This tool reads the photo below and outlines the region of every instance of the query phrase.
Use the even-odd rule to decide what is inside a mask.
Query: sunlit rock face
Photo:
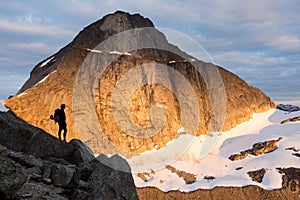
[[[271,99],[258,89],[249,85],[237,76],[218,66],[200,61],[187,54],[174,45],[169,44],[165,36],[154,28],[150,20],[137,14],[133,15],[119,11],[106,16],[83,29],[72,42],[55,54],[35,66],[28,80],[16,95],[5,101],[5,105],[17,115],[29,123],[39,127],[56,136],[58,127],[49,117],[62,103],[66,104],[66,112],[68,128],[67,140],[74,138],[79,138],[83,141],[96,153],[115,153],[119,151],[137,154],[148,150],[161,148],[181,134],[189,134],[198,135],[212,132],[228,130],[249,119],[254,112],[263,112],[275,106]]]

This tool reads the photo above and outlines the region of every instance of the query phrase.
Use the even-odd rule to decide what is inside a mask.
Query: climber
[[[65,107],[65,104],[61,104],[61,108],[60,109],[56,109],[53,116],[52,114],[49,118],[55,121],[56,123],[57,121],[59,125],[58,136],[60,140],[61,138],[61,134],[62,130],[64,131],[63,136],[63,141],[66,141],[67,127],[66,120],[66,116],[64,111]]]

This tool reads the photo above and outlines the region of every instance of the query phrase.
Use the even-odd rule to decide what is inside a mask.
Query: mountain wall
[[[68,128],[67,141],[77,137],[84,142],[96,153],[114,153],[117,148],[129,153],[139,153],[149,150],[162,148],[171,140],[184,133],[198,135],[214,131],[228,130],[249,119],[253,113],[266,111],[276,106],[260,89],[250,86],[236,75],[218,66],[200,61],[182,51],[177,47],[169,43],[164,35],[155,29],[152,22],[138,14],[131,14],[118,11],[108,15],[86,27],[76,36],[72,42],[55,54],[36,65],[32,71],[30,77],[17,94],[4,102],[6,107],[13,111],[16,115],[29,123],[41,128],[57,137],[57,125],[48,118],[62,103],[66,104],[66,112]],[[130,90],[135,87],[137,88],[131,92],[129,97],[123,97],[122,88],[116,86],[121,82]],[[133,38],[128,39],[126,35],[118,35],[133,30]],[[129,73],[134,73],[130,78],[125,76]],[[99,125],[102,135],[97,133]],[[127,124],[135,124],[128,128]],[[117,102],[114,95],[118,95]],[[210,77],[216,78],[211,81]]]

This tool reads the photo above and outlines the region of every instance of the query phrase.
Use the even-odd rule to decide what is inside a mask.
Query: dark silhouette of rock
[[[68,159],[67,157],[71,155],[74,150],[72,146],[62,141],[57,140],[57,139],[44,131],[25,122],[16,117],[12,112],[8,111],[9,112],[0,112],[0,127],[1,131],[0,138],[0,144],[10,149],[18,152],[22,152],[27,154],[32,155],[38,158],[51,157],[51,156],[64,158]]]
[[[109,167],[94,157],[90,149],[80,141],[74,140],[70,143],[66,143],[52,136],[38,128],[32,126],[17,118],[10,112],[0,112],[0,136],[1,140],[0,147],[0,199],[71,199],[75,200],[92,199],[108,199],[105,197],[112,197],[112,199],[137,199],[137,194],[133,180],[128,163],[118,155],[108,159],[105,155],[100,156],[105,163],[120,169],[126,169],[126,172],[117,170]],[[29,142],[27,138],[32,138],[39,141]],[[39,139],[34,138],[39,136]],[[123,164],[123,167],[118,166]]]
[[[93,161],[93,171],[88,181],[89,188],[92,188],[91,193],[91,199],[130,199],[134,200],[139,198],[137,197],[136,189],[131,186],[135,184],[132,177],[131,174],[126,172],[117,170],[107,166],[113,166],[122,169],[126,168],[130,168],[127,162],[119,156],[113,156],[112,158],[108,158],[104,155],[100,155],[102,156]],[[97,185],[97,187],[93,186]]]
[[[72,140],[68,143],[74,146],[73,147],[75,150],[72,155],[69,159],[70,162],[77,165],[83,163],[85,164],[91,162],[95,157],[93,153],[88,146],[85,145],[82,141],[75,139]]]

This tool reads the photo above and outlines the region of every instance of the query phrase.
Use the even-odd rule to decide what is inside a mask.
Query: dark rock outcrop
[[[196,175],[189,173],[187,173],[187,172],[176,169],[176,168],[169,165],[165,167],[167,168],[167,169],[171,171],[171,172],[176,174],[183,179],[186,183],[187,184],[191,184],[195,182],[196,180]]]
[[[281,124],[286,124],[287,123],[300,121],[300,116],[295,117],[291,118],[281,121]]]
[[[229,159],[233,161],[240,160],[245,158],[249,155],[252,155],[257,156],[269,153],[277,149],[278,147],[278,142],[283,138],[281,137],[276,140],[271,140],[263,142],[261,142],[253,144],[252,148],[247,150],[242,151],[238,154],[234,154],[229,157]]]
[[[289,104],[278,104],[277,107],[277,109],[289,112],[299,111],[300,109],[300,107],[298,106],[293,105]]]
[[[207,133],[210,128],[215,122],[215,118],[227,116],[219,129],[228,130],[249,119],[254,112],[263,112],[276,106],[271,99],[258,89],[249,85],[237,76],[222,68],[209,63],[199,61],[168,42],[165,36],[157,30],[153,28],[153,23],[148,19],[137,14],[133,15],[121,11],[108,15],[86,27],[77,35],[71,43],[52,56],[36,65],[33,70],[29,79],[15,96],[5,101],[5,105],[17,115],[26,121],[56,136],[57,126],[49,118],[50,114],[64,102],[67,106],[66,111],[68,128],[69,132],[67,136],[68,141],[73,138],[79,138],[95,152],[115,153],[115,149],[111,149],[105,145],[111,143],[122,150],[132,153],[139,153],[155,148],[159,149],[178,136],[182,118],[180,111],[184,108],[191,111],[195,110],[199,111],[198,131],[188,131],[190,125],[185,126],[185,132],[198,135]],[[170,72],[165,80],[171,84],[172,91],[158,84],[148,84],[136,90],[130,100],[129,105],[123,107],[129,110],[133,122],[141,127],[151,125],[150,108],[157,103],[166,109],[167,119],[162,130],[152,137],[136,137],[128,134],[120,128],[112,113],[112,95],[115,86],[128,71],[135,68],[146,70],[146,67],[139,67],[146,64],[157,66],[163,65],[177,72],[188,81],[195,94],[195,98],[189,95],[184,95],[186,101],[180,103],[173,91],[189,91],[185,87],[181,88],[175,85],[183,86],[181,80],[174,78],[175,74]],[[157,44],[169,50],[146,48],[135,50],[131,52],[117,52],[123,54],[107,66],[100,79],[91,84],[95,87],[92,106],[83,106],[73,111],[73,96],[74,92],[73,88],[79,71],[86,58],[91,58],[89,71],[90,75],[98,73],[92,69],[103,61],[97,59],[97,55],[104,55],[110,59],[115,59],[116,55],[112,52],[116,50],[122,51],[122,47],[126,44],[133,48],[135,41],[118,39],[123,40],[116,46],[108,44],[101,49],[96,48],[99,43],[124,31],[143,27],[152,27],[151,31],[147,30],[141,39],[138,34],[134,38],[138,38],[137,43],[146,44]],[[86,126],[91,116],[90,109],[95,109],[97,119],[104,133],[103,138],[99,138],[92,130],[78,133],[78,127],[75,127],[74,112],[80,115],[78,121],[87,121],[79,126]],[[209,85],[209,81],[205,81],[205,76],[195,69],[195,66],[199,67],[209,74],[209,69],[215,69],[219,73],[221,85]],[[217,104],[218,109],[224,110],[224,116],[220,116],[214,113],[213,103],[215,100],[225,102],[224,106]],[[226,91],[223,98],[210,98],[210,90],[215,91]],[[142,81],[150,78],[142,74],[135,77],[138,81]],[[151,77],[156,77],[159,73],[154,71]],[[198,104],[199,109],[194,108],[193,104]],[[186,121],[192,124],[192,119]],[[83,96],[80,92],[79,99]],[[118,102],[121,106],[123,101]],[[185,104],[181,108],[181,103]]]
[[[263,178],[266,172],[267,171],[263,168],[259,170],[251,171],[247,172],[247,174],[251,177],[253,181],[260,183],[263,181]]]
[[[298,168],[291,167],[289,168],[278,168],[279,172],[279,173],[283,174],[283,176],[282,187],[285,188],[289,189],[294,192],[300,194],[300,169]]]
[[[91,190],[91,198],[94,199],[138,199],[137,195],[136,190],[133,186],[134,186],[134,182],[130,173],[123,172],[112,168],[107,166],[115,166],[125,168],[123,167],[131,168],[128,164],[124,159],[119,156],[114,156],[110,158],[106,157],[106,161],[104,163],[101,161],[106,156],[102,155],[99,159],[94,161],[92,165],[96,165],[88,181],[88,186]]]
[[[0,112],[0,128],[1,132],[0,137],[0,144],[12,150],[25,153],[29,155],[32,155],[38,158],[50,157],[53,156],[68,159],[67,157],[73,153],[74,148],[70,145],[62,141],[58,140],[41,129],[35,127],[26,123],[26,122],[21,120],[12,113],[13,112],[7,111],[9,112]]]
[[[129,166],[125,160],[118,156],[114,156],[111,158],[101,155],[99,159],[95,158],[89,148],[80,141],[74,140],[69,143],[65,143],[59,140],[38,128],[32,126],[17,118],[10,112],[0,112],[0,195],[0,199],[72,199],[76,200],[93,199],[106,199],[111,196],[111,199],[138,199],[135,187]],[[111,168],[108,166],[117,166],[121,169],[126,168],[126,172]],[[31,138],[32,140],[26,141]]]
[[[27,181],[27,175],[24,168],[18,163],[6,157],[1,156],[0,159],[0,177],[1,175],[0,182],[0,195],[1,199],[6,198],[12,197],[15,192]],[[0,146],[1,150],[2,149],[4,147]]]

